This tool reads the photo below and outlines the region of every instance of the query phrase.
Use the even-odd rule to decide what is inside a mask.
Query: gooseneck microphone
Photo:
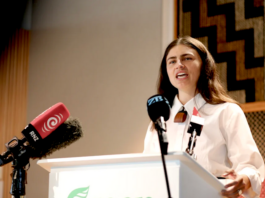
[[[158,136],[162,160],[164,172],[166,183],[168,195],[169,198],[171,198],[171,196],[168,178],[167,171],[165,163],[164,155],[167,154],[168,140],[167,141],[166,128],[166,122],[169,118],[170,114],[170,106],[168,101],[164,96],[160,95],[154,95],[147,100],[147,110],[150,118],[153,122],[155,126]]]
[[[55,151],[65,147],[69,145],[79,139],[82,135],[82,128],[78,120],[71,117],[69,112],[63,103],[57,103],[42,113],[29,123],[22,132],[23,138],[19,139],[15,137],[5,144],[7,151],[0,155],[0,167],[10,162],[12,162],[13,171],[12,176],[13,179],[11,187],[10,193],[14,198],[21,197],[25,195],[25,185],[26,166],[30,167],[29,166],[29,158],[33,159],[46,157],[51,154]]]

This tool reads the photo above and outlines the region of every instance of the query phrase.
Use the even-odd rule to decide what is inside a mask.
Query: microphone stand
[[[198,118],[194,118],[194,121],[191,120],[190,125],[190,126],[187,132],[191,134],[190,138],[189,139],[188,145],[186,149],[186,152],[195,160],[197,160],[197,157],[195,153],[194,154],[194,149],[196,145],[197,137],[200,136],[204,122],[204,119],[202,118],[201,117],[198,121]]]
[[[171,198],[170,188],[169,184],[167,171],[164,157],[167,153],[168,143],[166,133],[165,135],[166,129],[166,124],[163,117],[160,117],[155,123],[155,127],[157,131],[159,142],[160,147],[161,155],[163,166],[164,172],[166,183],[167,188],[168,198]]]
[[[13,169],[11,174],[12,180],[11,188],[10,190],[11,198],[24,198],[25,194],[25,185],[27,182],[27,173],[26,166],[28,165],[29,168],[30,151],[28,147],[24,145],[25,139],[20,140],[16,137],[15,136],[12,140],[5,144],[7,150],[4,154],[0,155],[0,166],[4,165],[12,161],[12,167]]]
[[[191,136],[190,136],[188,145],[186,149],[186,151],[192,158],[193,156],[193,159],[197,160],[197,157],[195,153],[194,154],[194,149],[196,145],[197,138],[197,134],[195,128],[194,130],[191,134]]]
[[[14,160],[12,163],[13,170],[12,173],[12,182],[10,192],[12,198],[24,198],[25,192],[25,185],[27,182],[27,178],[26,180],[27,173],[24,166],[23,165],[24,162],[19,160]]]

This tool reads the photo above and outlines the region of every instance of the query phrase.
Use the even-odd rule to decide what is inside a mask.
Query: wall
[[[84,137],[74,144],[53,154],[51,158],[80,156],[101,155],[142,152],[145,134],[149,120],[146,110],[146,99],[156,93],[155,88],[161,56],[161,9],[162,4],[160,0],[81,0],[77,1],[65,0],[37,0],[33,2],[33,6],[30,54],[27,120],[30,121],[45,109],[60,101],[67,106],[72,116],[79,118],[82,124],[84,132]],[[27,198],[37,197],[42,198],[48,197],[48,173],[36,165],[37,160],[33,160],[28,175]]]

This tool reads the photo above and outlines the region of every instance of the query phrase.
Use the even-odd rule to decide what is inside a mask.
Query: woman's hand
[[[225,185],[225,189],[221,191],[221,195],[230,198],[236,198],[238,197],[245,191],[249,188],[250,188],[251,184],[249,179],[248,176],[244,175],[237,175],[235,171],[233,169],[227,170],[222,176],[228,179],[230,179],[235,180],[229,183],[230,184]]]

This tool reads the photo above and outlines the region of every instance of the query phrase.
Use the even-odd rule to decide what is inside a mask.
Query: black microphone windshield
[[[55,130],[41,142],[41,145],[37,147],[33,147],[31,144],[27,145],[30,149],[30,157],[34,159],[37,158],[42,159],[40,158],[46,157],[51,154],[55,151],[65,147],[69,145],[80,138],[83,134],[82,132],[82,128],[78,120],[71,117],[70,117]]]
[[[165,121],[167,121],[169,119],[170,113],[170,106],[168,100],[163,96],[158,94],[151,97],[147,100],[147,109],[150,119],[154,122],[156,122],[159,117],[163,116]]]

